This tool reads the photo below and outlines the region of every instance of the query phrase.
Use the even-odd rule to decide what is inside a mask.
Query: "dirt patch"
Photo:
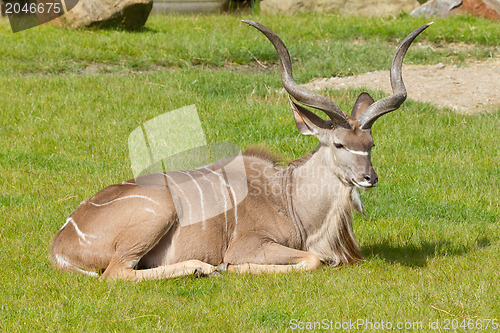
[[[403,77],[408,93],[408,98],[418,101],[431,102],[439,106],[450,108],[458,112],[471,114],[500,108],[500,58],[497,57],[484,62],[467,64],[463,67],[439,64],[431,66],[411,65],[403,66]],[[310,90],[352,88],[365,88],[373,90],[381,90],[389,94],[391,90],[389,76],[389,71],[376,71],[354,76],[346,77],[318,78],[303,86]]]

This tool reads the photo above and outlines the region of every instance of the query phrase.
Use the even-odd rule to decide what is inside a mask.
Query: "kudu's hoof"
[[[219,271],[215,270],[215,271],[209,274],[208,276],[211,278],[222,278],[223,276]]]
[[[208,275],[204,273],[201,267],[199,268],[195,268],[194,273],[193,271],[193,275],[195,278],[199,278],[207,276]]]
[[[215,271],[219,272],[220,273],[225,272],[227,271],[230,264],[228,263],[222,263],[217,266]]]
[[[228,269],[229,263],[221,263],[223,264],[219,264],[213,272],[209,274],[209,277],[214,277],[218,278],[223,277],[222,273],[227,271]]]

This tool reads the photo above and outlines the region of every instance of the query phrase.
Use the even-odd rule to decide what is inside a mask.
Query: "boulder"
[[[66,0],[66,7],[68,7],[70,1],[77,2],[73,8],[54,22],[56,24],[67,26],[75,28],[82,27],[90,27],[94,26],[106,28],[112,27],[116,27],[128,29],[138,29],[143,27],[151,11],[153,4],[153,0],[70,0]]]
[[[152,11],[154,13],[160,13],[164,14],[173,13],[182,14],[215,13],[220,13],[228,6],[227,2],[230,0],[188,0],[190,1],[182,0],[155,0]]]
[[[462,0],[432,0],[415,9],[409,14],[412,16],[422,16],[429,17],[434,16],[445,17],[449,15],[452,10],[462,4]]]
[[[418,7],[420,4],[418,0],[358,0],[354,1],[344,0],[262,0],[260,3],[260,9],[262,13],[271,14],[290,14],[300,12],[336,12],[341,14],[371,16],[395,16],[401,13],[401,11],[410,11]]]

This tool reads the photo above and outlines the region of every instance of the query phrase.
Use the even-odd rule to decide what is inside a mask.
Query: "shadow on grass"
[[[491,243],[489,239],[485,237],[481,237],[471,244],[459,244],[455,241],[443,240],[436,242],[424,242],[419,245],[405,245],[399,246],[393,244],[387,240],[381,243],[362,247],[362,252],[367,260],[378,258],[392,264],[399,264],[415,268],[420,267],[424,267],[428,264],[429,260],[439,257],[452,256],[459,256],[475,250],[475,249],[488,247]]]

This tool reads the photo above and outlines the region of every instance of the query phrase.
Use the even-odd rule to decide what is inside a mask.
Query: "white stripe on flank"
[[[87,275],[95,277],[98,277],[99,275],[98,273],[84,270],[77,267],[73,265],[66,260],[62,258],[58,255],[56,253],[55,258],[56,260],[59,265],[73,268],[79,272],[80,272]]]
[[[66,224],[70,222],[74,227],[77,233],[77,234],[81,239],[82,240],[89,245],[91,244],[90,240],[87,239],[87,237],[92,238],[97,238],[97,236],[92,235],[83,233],[79,228],[73,218],[69,217],[67,220]],[[81,241],[79,239],[79,243],[82,245],[83,245]]]
[[[185,193],[179,185],[174,181],[172,177],[171,177],[166,173],[163,174],[168,178],[168,182],[172,183],[177,189],[179,189],[180,194],[184,197],[189,209],[189,219],[193,218],[192,217],[192,210],[190,202]],[[182,204],[182,198],[181,200],[181,206]],[[183,219],[187,217],[183,216]],[[174,205],[175,207],[175,202]],[[179,229],[180,231],[180,226]],[[188,219],[187,221],[189,221]]]
[[[158,215],[155,210],[154,210],[150,208],[145,208],[145,211],[149,212],[155,215]]]
[[[59,229],[61,230],[65,228],[68,224],[72,218],[68,218],[61,228]]]
[[[357,151],[349,149],[350,148],[344,148],[348,151],[353,154],[366,156],[370,154],[369,153],[365,151]]]
[[[206,227],[205,222],[206,218],[206,214],[203,214],[202,229],[203,230],[205,230]],[[203,178],[207,179],[203,173],[204,172],[202,172],[198,170],[193,170],[189,172],[198,172]],[[197,185],[198,189],[202,192],[199,193],[203,192],[203,191],[200,186]],[[203,207],[205,207],[204,206],[203,202],[202,205],[203,213],[206,213]],[[214,189],[212,185],[212,189],[214,193],[214,195],[216,195]],[[202,195],[201,200],[202,202],[204,199]],[[207,204],[210,205],[210,202],[207,201]],[[210,215],[210,212],[207,213]],[[203,181],[202,183],[202,187],[203,185]],[[207,182],[211,183],[210,181]],[[199,184],[198,181],[197,184]],[[207,195],[210,196],[210,194]],[[210,219],[210,216],[209,217]]]
[[[147,200],[157,205],[159,205],[157,202],[150,198],[146,196],[140,195],[131,195],[127,196],[118,198],[106,203],[100,204],[95,203],[88,201],[91,204],[98,207],[104,206],[122,200],[132,198],[138,198]]]
[[[224,183],[224,184],[231,192],[233,199],[234,202],[233,203],[235,220],[235,224],[233,233],[233,237],[236,236],[236,230],[238,221],[237,212],[237,205],[238,203],[235,192],[231,186],[231,185],[227,183],[225,179],[223,179],[219,174],[219,176]]]
[[[200,174],[206,181],[210,186],[212,190],[215,202],[216,202],[216,206],[218,206],[217,201],[218,203],[218,195],[215,188],[214,184],[215,183],[208,178],[207,179],[207,174],[198,169],[192,171]],[[212,211],[208,213],[210,214],[209,218],[214,217],[214,212]],[[215,216],[218,215],[218,207],[216,207],[216,211]],[[205,228],[205,224],[204,222],[202,226],[204,230]],[[209,201],[208,204],[210,204]]]
[[[189,172],[182,171],[178,171],[180,172],[187,175],[189,177],[190,177],[195,184],[198,190],[200,195],[200,199],[202,212],[201,211],[202,215],[203,229],[205,226],[204,227],[205,219],[205,215],[204,202],[203,193],[201,188],[195,178],[190,175]]]
[[[233,204],[234,208],[235,224],[233,233],[233,237],[236,236],[237,226],[238,222],[237,209],[237,205],[238,203],[235,192],[231,186],[229,185],[231,184],[227,184],[227,185],[230,190],[233,197],[234,202]]]
[[[225,196],[226,192],[224,191],[225,181],[223,177],[218,173],[214,171],[207,167],[205,167],[203,168],[214,174],[220,179],[221,191],[221,193],[224,199],[224,213],[226,229],[226,233],[227,233],[228,225],[227,215],[228,207],[228,203]],[[226,187],[227,189],[227,184]]]

